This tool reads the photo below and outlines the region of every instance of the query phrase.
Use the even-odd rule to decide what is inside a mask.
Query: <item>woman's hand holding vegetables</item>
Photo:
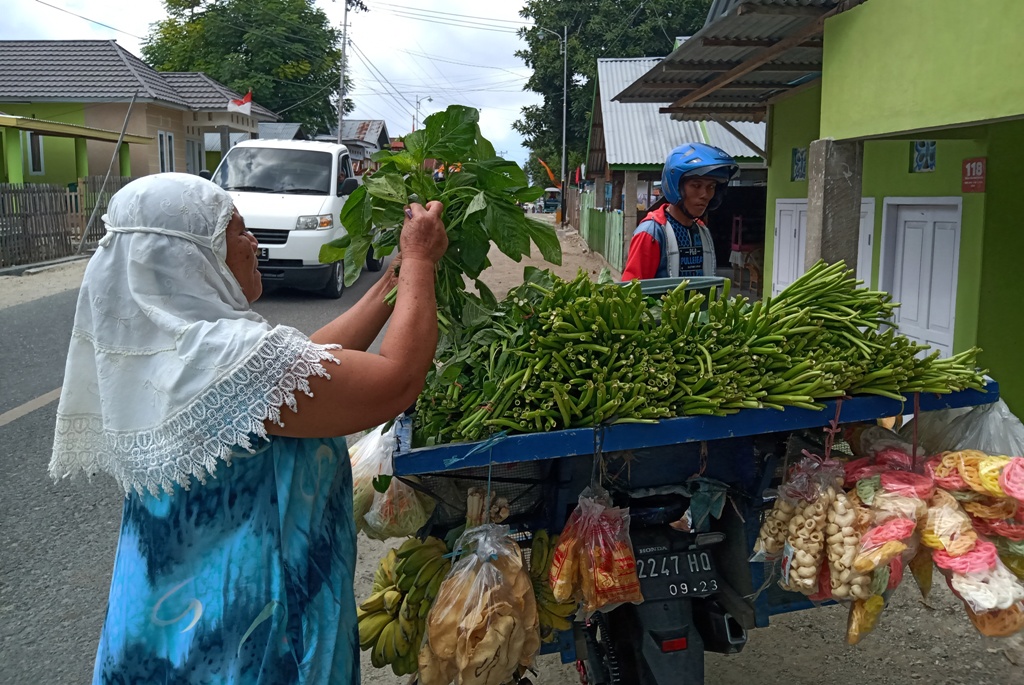
[[[443,206],[440,202],[432,201],[427,204],[426,208],[419,204],[413,203],[406,210],[406,217],[401,235],[399,248],[405,262],[416,260],[426,260],[433,264],[439,262],[446,252],[448,245],[448,237],[441,219]]]

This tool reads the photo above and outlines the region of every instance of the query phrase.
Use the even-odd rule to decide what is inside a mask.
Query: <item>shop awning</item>
[[[660,111],[680,120],[763,121],[770,100],[820,78],[822,66],[822,35],[825,19],[866,0],[717,0],[704,27],[643,76],[615,96],[615,100],[625,103],[665,103]]]

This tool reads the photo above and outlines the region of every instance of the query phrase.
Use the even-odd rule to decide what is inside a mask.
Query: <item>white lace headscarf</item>
[[[114,196],[103,219],[108,230],[86,270],[79,296],[58,412],[50,473],[56,480],[80,471],[109,473],[129,492],[172,493],[175,482],[188,489],[192,475],[202,482],[238,446],[251,450],[250,436],[266,437],[264,420],[279,422],[282,404],[295,409],[295,391],[309,393],[308,376],[329,376],[322,362],[336,360],[328,351],[293,328],[272,327],[250,308],[238,282],[226,264],[226,227],[234,211],[230,196],[215,184],[187,174],[159,174],[131,182]]]

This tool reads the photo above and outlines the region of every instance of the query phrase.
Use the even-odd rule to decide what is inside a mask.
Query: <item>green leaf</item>
[[[492,310],[498,306],[498,301],[494,294],[487,285],[478,279],[475,281],[475,285],[480,295],[481,299],[488,308],[492,309]]]
[[[476,146],[476,135],[478,127],[479,113],[476,109],[460,105],[451,105],[443,111],[432,114],[425,119],[423,128],[406,136],[406,147],[416,156],[408,142],[408,138],[422,132],[423,143],[416,139],[417,151],[422,151],[423,159],[433,158],[445,163],[462,162],[471,156]]]
[[[367,213],[371,208],[367,195],[366,185],[361,185],[348,197],[340,213],[340,221],[349,234],[366,233],[370,228]]]
[[[489,204],[485,212],[485,227],[489,236],[504,254],[515,261],[520,261],[523,255],[530,255],[530,236],[527,231],[523,211],[516,205],[497,199]],[[493,199],[493,195],[489,195],[489,199]]]
[[[481,190],[473,199],[465,212],[465,216],[468,217],[476,212],[484,210],[487,206],[486,193]]]
[[[351,235],[351,244],[347,249],[344,257],[345,277],[345,286],[352,286],[358,278],[365,264],[367,255],[372,243],[372,236],[368,234],[363,234],[359,235]]]
[[[556,265],[562,265],[562,252],[560,242],[554,227],[546,223],[524,217],[526,229],[533,243],[537,246],[545,260]]]
[[[544,195],[544,187],[536,186],[518,189],[514,189],[509,191],[516,201],[524,203],[529,203],[538,199]]]
[[[457,243],[457,248],[461,263],[467,274],[475,278],[485,266],[490,247],[490,242],[486,233],[478,224],[470,224],[464,226]]]
[[[372,479],[372,486],[375,491],[382,494],[386,493],[394,476],[387,474],[381,474]]]
[[[467,294],[462,311],[462,325],[469,327],[479,324],[489,319],[494,309],[487,307],[481,299]]]
[[[404,205],[408,202],[408,193],[405,183],[401,177],[390,173],[381,174],[376,173],[364,178],[364,186],[369,194],[374,197]]]
[[[610,271],[607,267],[603,267],[600,272],[598,276],[597,283],[602,285],[607,284],[615,284],[616,282],[612,276]]]
[[[322,263],[332,263],[344,259],[346,250],[351,243],[351,237],[347,234],[337,239],[329,242],[321,246],[319,253],[319,261]]]
[[[476,145],[473,154],[474,159],[482,160],[491,159],[496,157],[496,153],[494,147],[482,134],[480,127],[477,124],[476,131]]]

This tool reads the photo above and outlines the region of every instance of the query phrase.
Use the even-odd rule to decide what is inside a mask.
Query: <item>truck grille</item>
[[[261,245],[283,245],[288,241],[289,230],[272,229],[250,228],[249,232],[253,234]]]

